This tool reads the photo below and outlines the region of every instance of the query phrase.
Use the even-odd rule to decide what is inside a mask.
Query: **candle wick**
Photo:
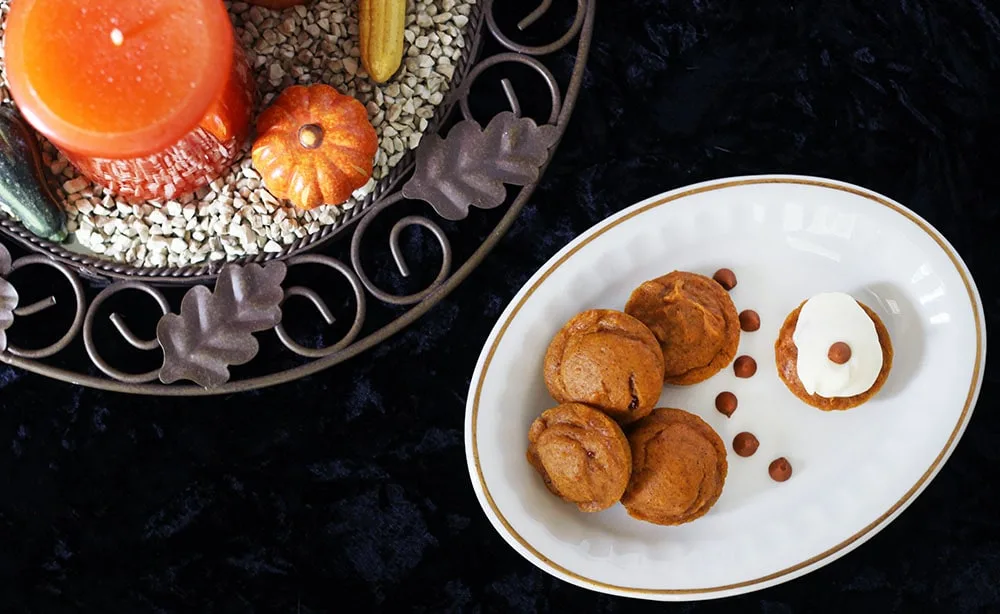
[[[111,32],[110,36],[112,43],[116,46],[121,46],[124,41],[124,36],[121,30],[115,27]]]

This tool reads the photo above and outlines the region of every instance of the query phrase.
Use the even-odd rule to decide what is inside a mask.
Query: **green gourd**
[[[61,243],[67,239],[66,215],[51,192],[45,179],[40,147],[31,129],[14,109],[5,105],[0,108],[0,201],[10,209],[30,232],[42,238]]]

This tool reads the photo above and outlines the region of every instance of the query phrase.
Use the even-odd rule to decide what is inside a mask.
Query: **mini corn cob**
[[[388,80],[398,69],[402,61],[405,23],[406,17],[406,0],[359,0],[359,22],[361,57],[364,68],[375,82],[382,83]]]

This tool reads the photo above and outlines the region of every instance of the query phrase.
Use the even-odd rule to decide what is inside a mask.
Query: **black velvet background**
[[[469,486],[463,448],[464,405],[469,378],[482,344],[500,311],[531,273],[571,238],[602,218],[649,195],[700,180],[758,172],[795,172],[843,179],[875,189],[912,207],[941,230],[965,258],[979,284],[991,329],[1000,324],[996,236],[1000,174],[993,154],[1000,124],[1000,3],[977,0],[814,1],[736,0],[601,0],[587,79],[569,131],[542,185],[508,236],[466,283],[415,325],[378,349],[305,381],[252,394],[205,400],[140,399],[53,383],[3,366],[0,373],[0,612],[524,612],[1000,612],[1000,445],[998,372],[990,363],[977,410],[952,459],[923,495],[894,523],[858,550],[805,578],[743,597],[700,604],[658,605],[593,594],[550,578],[513,552],[490,527]]]

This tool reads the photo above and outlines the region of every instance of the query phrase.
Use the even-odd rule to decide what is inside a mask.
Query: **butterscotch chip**
[[[792,474],[792,469],[791,465],[786,458],[781,457],[772,461],[769,466],[769,474],[772,479],[779,482],[783,482],[790,478]]]
[[[755,360],[750,356],[744,355],[737,358],[734,363],[734,372],[737,377],[744,378],[752,377],[757,372],[757,365]]]
[[[657,403],[663,387],[664,362],[659,343],[651,331],[640,321],[622,312],[611,310],[588,310],[570,319],[551,341],[544,359],[544,379],[550,394],[559,403],[583,403],[598,408],[622,424],[630,423],[648,414]]]
[[[663,525],[676,525],[689,522],[706,514],[722,493],[728,468],[725,445],[713,429],[698,416],[679,409],[658,408],[634,425],[628,437],[633,459],[632,477],[621,501],[633,518]]]
[[[737,279],[734,272],[727,268],[721,268],[713,275],[713,279],[726,290],[728,291],[734,288],[737,284]]]
[[[738,405],[738,400],[734,393],[727,391],[725,391],[718,394],[715,400],[716,409],[721,413],[729,417],[734,413]]]
[[[677,385],[690,385],[706,380],[730,363],[735,355],[739,341],[740,329],[738,315],[731,299],[719,284],[704,276],[687,272],[674,271],[664,276],[645,282],[633,291],[625,308],[625,312],[635,317],[652,331],[661,346],[665,367],[664,382]]]
[[[746,332],[753,332],[759,330],[760,326],[760,318],[756,311],[747,309],[739,313],[739,318],[741,329]]]
[[[734,452],[741,457],[748,457],[753,455],[757,450],[759,446],[759,441],[756,436],[749,432],[741,432],[734,437],[733,445]]]
[[[850,346],[844,342],[835,342],[830,347],[828,351],[828,359],[836,364],[844,364],[848,362],[852,354]]]
[[[893,361],[893,348],[887,329],[875,312],[863,303],[857,301],[859,305],[873,321],[879,343],[882,349],[883,363],[874,383],[867,391],[848,397],[824,397],[807,392],[798,376],[797,369],[798,350],[793,340],[793,336],[804,301],[788,315],[781,328],[775,344],[775,359],[779,376],[789,390],[805,403],[824,411],[835,411],[851,409],[864,403],[879,391],[888,377]]]
[[[539,473],[550,492],[569,502],[575,503],[582,512],[596,512],[614,505],[621,497],[628,483],[631,472],[631,450],[627,439],[619,426],[605,414],[585,405],[572,403],[561,405],[546,411],[534,421],[529,430],[527,460]]]

